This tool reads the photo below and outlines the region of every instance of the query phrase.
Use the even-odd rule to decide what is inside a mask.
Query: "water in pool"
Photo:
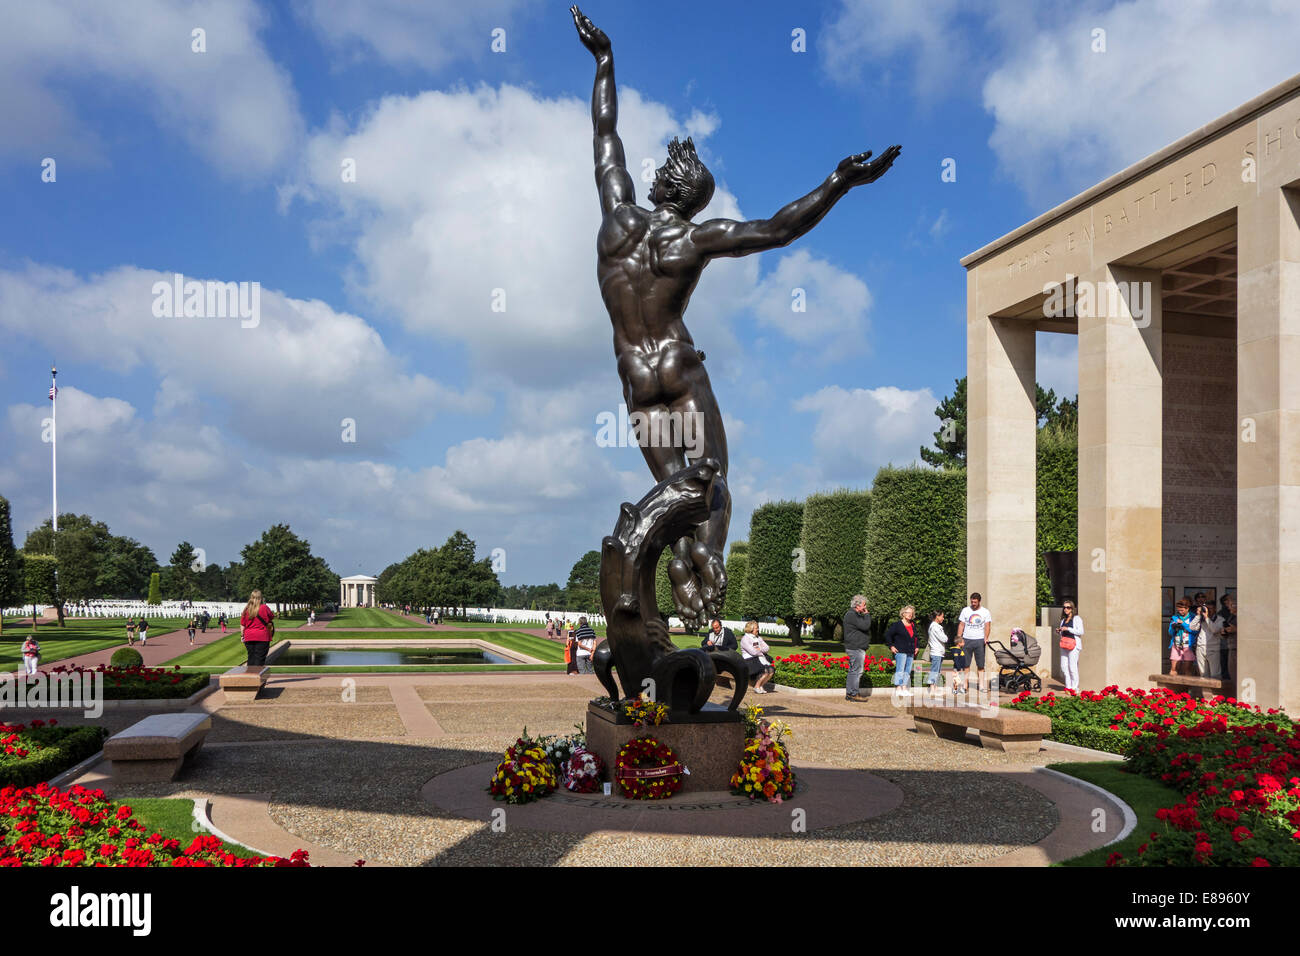
[[[502,655],[478,648],[427,647],[423,648],[366,647],[362,648],[297,648],[290,646],[273,660],[272,665],[303,666],[383,666],[461,664],[505,664],[513,662]]]

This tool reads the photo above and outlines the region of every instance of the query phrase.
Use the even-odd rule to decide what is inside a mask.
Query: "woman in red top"
[[[271,639],[274,614],[270,608],[264,604],[260,590],[253,590],[240,619],[242,639],[246,648],[248,666],[265,666],[267,652]]]

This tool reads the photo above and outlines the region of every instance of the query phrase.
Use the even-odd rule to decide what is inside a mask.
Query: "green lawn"
[[[1158,809],[1175,805],[1184,799],[1181,793],[1155,780],[1124,771],[1124,760],[1098,762],[1074,762],[1049,764],[1049,768],[1081,779],[1107,790],[1126,802],[1133,810],[1137,818],[1137,824],[1133,832],[1123,840],[1110,846],[1100,848],[1055,865],[1089,867],[1103,866],[1111,853],[1118,852],[1130,857],[1136,856],[1138,847],[1149,839],[1150,833],[1164,829],[1155,816]],[[1122,825],[1122,821],[1115,824],[1117,828]]]
[[[380,609],[362,608],[344,608],[326,626],[330,628],[385,627],[400,627],[421,628],[425,627],[423,617],[413,613],[410,617]]]
[[[21,644],[28,634],[35,634],[41,646],[41,664],[47,664],[125,644],[125,619],[68,619],[64,628],[54,625],[43,625],[35,629],[6,626],[0,638],[0,670],[8,671],[21,667]],[[150,619],[150,633],[157,635],[183,628],[188,621],[177,618]]]
[[[146,827],[148,833],[159,832],[165,837],[179,840],[183,848],[189,846],[196,836],[209,833],[198,828],[193,816],[193,800],[180,798],[136,798],[117,802],[130,807],[136,820]],[[243,847],[221,841],[223,850],[241,858],[247,858],[257,855]]]
[[[215,642],[196,648],[167,661],[165,666],[182,665],[217,666],[229,667],[245,663],[247,656],[237,628]]]

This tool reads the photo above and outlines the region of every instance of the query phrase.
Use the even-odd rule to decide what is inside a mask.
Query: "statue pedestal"
[[[741,759],[746,741],[744,722],[738,713],[710,705],[696,714],[675,714],[666,722],[658,726],[633,726],[628,717],[588,704],[586,728],[588,747],[600,756],[606,765],[608,777],[612,781],[619,748],[629,740],[649,736],[672,748],[681,763],[691,771],[683,779],[679,794],[726,791]],[[616,784],[613,793],[619,794]]]

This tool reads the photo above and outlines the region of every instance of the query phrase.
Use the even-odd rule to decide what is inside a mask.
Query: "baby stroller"
[[[999,690],[1017,693],[1028,690],[1039,692],[1042,688],[1041,678],[1031,669],[1041,658],[1041,648],[1036,639],[1019,628],[1013,628],[1010,635],[1010,648],[997,641],[990,641],[987,646],[993,650],[999,669]]]

